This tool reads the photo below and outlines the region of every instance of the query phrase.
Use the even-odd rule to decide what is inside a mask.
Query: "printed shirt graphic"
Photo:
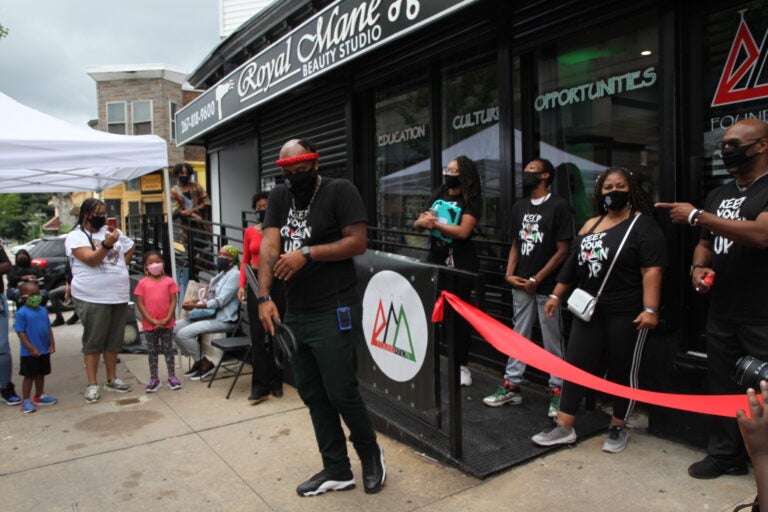
[[[512,226],[521,226],[515,236],[519,252],[517,265],[514,272],[516,276],[528,278],[534,275],[542,268],[557,251],[557,241],[567,241],[573,239],[573,221],[569,206],[563,198],[551,194],[548,199],[542,203],[534,205],[529,198],[520,199],[512,207]],[[537,294],[550,294],[554,288],[558,268],[537,286]]]
[[[78,227],[66,235],[65,246],[66,253],[70,260],[72,275],[71,291],[74,298],[88,302],[104,304],[112,304],[127,303],[130,298],[130,284],[127,266],[123,255],[133,247],[134,242],[121,232],[119,238],[102,262],[98,265],[91,267],[74,256],[72,250],[81,247],[92,248],[91,242],[96,249],[101,246],[106,234],[106,226],[96,233],[88,234]]]
[[[668,264],[666,242],[662,232],[651,216],[642,214],[637,220],[627,240],[609,277],[598,303],[598,308],[609,314],[636,315],[642,310],[642,277],[641,268],[654,267],[664,267]],[[558,282],[571,283],[596,296],[632,219],[628,219],[603,232],[583,235],[578,237],[570,255],[557,278]]]
[[[263,225],[264,229],[279,228],[282,252],[295,251],[306,245],[311,246],[331,243],[342,239],[342,229],[353,224],[367,221],[366,208],[358,191],[349,180],[323,178],[308,216],[305,210],[293,209],[292,193],[282,184],[273,189],[269,197],[269,205]],[[288,311],[295,312],[320,312],[359,302],[356,286],[357,279],[353,259],[331,262],[310,261],[293,277],[285,282]]]
[[[764,292],[768,284],[768,250],[748,247],[720,235],[716,235],[709,231],[702,230],[701,239],[711,242],[712,256],[711,266],[716,273],[714,284],[709,294],[710,298],[709,314],[716,318],[734,322],[752,324],[768,324],[768,295]],[[712,191],[705,202],[705,210],[725,219],[741,221],[753,221],[762,213],[768,211],[768,177],[764,176],[749,186],[745,192],[741,192],[733,181]]]

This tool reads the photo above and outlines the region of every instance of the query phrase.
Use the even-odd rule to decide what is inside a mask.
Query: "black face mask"
[[[525,190],[530,190],[536,187],[540,183],[539,176],[542,173],[527,172],[523,172],[522,181],[522,185]]]
[[[231,261],[229,259],[225,258],[219,256],[219,257],[216,258],[216,264],[217,270],[221,271],[225,271],[229,269]]]
[[[458,176],[444,176],[444,183],[447,188],[456,188],[460,187],[460,183],[459,178]]]
[[[617,190],[614,190],[610,192],[602,195],[603,203],[604,207],[609,210],[620,210],[626,207],[629,201],[629,192]]]
[[[96,230],[100,230],[106,223],[106,216],[94,216],[90,218],[89,222],[92,228]]]
[[[306,196],[311,192],[316,183],[317,173],[313,170],[307,170],[309,171],[298,172],[284,176],[284,183],[295,196]]]
[[[265,216],[265,210],[256,210],[255,213],[256,220],[259,224],[263,223]]]
[[[186,185],[190,183],[190,176],[186,175],[179,175],[178,178],[179,183],[183,185]]]
[[[19,267],[26,268],[30,266],[30,262],[28,258],[24,257],[22,258],[17,258],[16,261],[16,265]]]
[[[733,170],[750,161],[757,156],[758,153],[755,153],[749,157],[746,153],[749,148],[760,141],[759,139],[751,144],[744,145],[733,147],[726,147],[721,150],[721,156],[726,169]]]

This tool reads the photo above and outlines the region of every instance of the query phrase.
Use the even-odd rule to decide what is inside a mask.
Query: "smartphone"
[[[113,231],[118,228],[117,227],[117,219],[114,217],[108,217],[106,223],[107,221],[107,226],[109,231]]]
[[[337,310],[337,314],[339,329],[341,331],[348,331],[352,329],[352,324],[351,311],[349,307],[338,307]]]

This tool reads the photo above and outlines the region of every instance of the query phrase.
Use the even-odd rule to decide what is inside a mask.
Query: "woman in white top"
[[[85,394],[85,402],[94,403],[101,397],[96,373],[102,353],[105,361],[107,381],[103,389],[125,393],[132,389],[116,376],[117,355],[122,346],[130,296],[128,264],[135,250],[135,244],[115,227],[106,226],[106,207],[104,202],[90,197],[81,204],[78,224],[66,237],[65,246],[72,270],[71,294],[77,312],[83,324],[82,351],[84,355],[88,384]]]

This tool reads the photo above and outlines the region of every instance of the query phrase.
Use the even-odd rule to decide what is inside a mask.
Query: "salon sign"
[[[436,20],[478,1],[474,0],[337,0],[239,67],[176,114],[177,145],[185,144],[232,118],[245,112],[276,96]]]

